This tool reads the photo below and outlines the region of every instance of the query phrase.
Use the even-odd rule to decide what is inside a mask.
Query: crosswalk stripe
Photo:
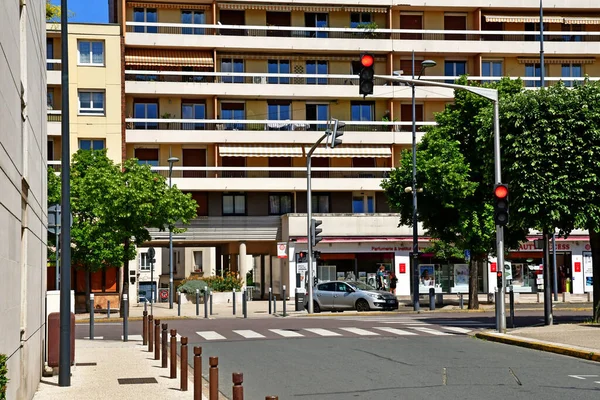
[[[403,330],[395,328],[387,327],[374,327],[374,329],[376,329],[390,333],[392,333],[398,335],[416,335],[416,333]]]
[[[450,333],[443,332],[428,328],[420,327],[411,327],[411,329],[418,330],[418,331],[434,335],[453,335]]]
[[[105,338],[102,336],[94,336],[94,340],[102,340]],[[86,340],[90,340],[90,337],[88,336],[83,338]]]
[[[343,327],[339,328],[339,329],[362,336],[377,336],[380,334],[366,330],[364,329],[347,327]]]
[[[341,334],[328,330],[320,328],[305,328],[304,330],[314,333],[321,336],[341,336]]]
[[[265,338],[265,336],[252,330],[233,330],[233,332],[240,335],[245,338]]]
[[[198,331],[197,334],[207,340],[221,340],[226,339],[225,337],[221,335],[214,331]]]
[[[142,335],[128,335],[128,341],[143,341]],[[125,339],[124,338],[122,334],[121,336],[121,340]]]
[[[450,326],[443,326],[444,329],[449,330],[453,332],[461,333],[465,334],[471,332],[471,330],[463,328]]]
[[[176,338],[177,342],[180,342],[181,340],[181,336],[180,334],[176,334]]]
[[[293,337],[303,337],[305,336],[300,333],[295,331],[283,329],[269,329],[269,331],[270,331],[281,336],[290,338]]]

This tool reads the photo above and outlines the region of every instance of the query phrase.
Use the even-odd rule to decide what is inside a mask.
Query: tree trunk
[[[121,299],[120,304],[120,316],[123,317],[124,313],[124,303],[122,300],[125,294],[128,298],[127,306],[128,304],[128,312],[129,310],[129,304],[131,303],[131,299],[129,299],[129,271],[128,267],[129,261],[128,255],[130,246],[130,241],[126,240],[124,244],[123,263],[123,282]]]
[[[478,264],[475,259],[471,258],[469,264],[469,294],[468,309],[479,309],[478,294]]]
[[[593,318],[594,322],[600,322],[600,231],[595,230],[590,227],[588,230],[589,231],[590,243],[592,253],[593,273]]]

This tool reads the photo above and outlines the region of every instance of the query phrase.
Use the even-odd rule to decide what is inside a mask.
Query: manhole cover
[[[77,363],[74,365],[79,366],[97,366],[97,363],[95,362],[87,362],[85,363]]]
[[[152,377],[148,377],[150,378],[118,378],[119,385],[120,384],[148,384],[157,383],[156,379]]]

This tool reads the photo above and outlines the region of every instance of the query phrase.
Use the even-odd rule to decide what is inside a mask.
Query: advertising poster
[[[428,288],[430,287],[434,287],[435,285],[434,269],[434,265],[429,265],[423,264],[419,266],[419,276],[420,286]]]
[[[366,276],[366,283],[371,286],[375,288],[377,286],[376,283],[376,274],[374,273],[368,273]]]
[[[359,271],[358,274],[358,281],[365,283],[366,283],[366,275],[367,277],[366,271]]]
[[[505,261],[504,264],[504,273],[506,281],[509,281],[513,279],[512,268],[512,264],[511,262]]]
[[[593,291],[593,275],[592,256],[591,252],[583,252],[583,263],[584,285],[584,291],[587,292]]]
[[[524,265],[522,264],[518,264],[514,263],[516,264],[512,264],[512,285],[515,286],[523,286],[524,282],[524,278],[523,273]]]
[[[469,264],[454,264],[454,288],[466,291],[468,291],[469,279]]]

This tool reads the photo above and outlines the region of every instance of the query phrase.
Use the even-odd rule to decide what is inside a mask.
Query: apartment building
[[[0,83],[0,185],[0,291],[0,354],[7,356],[8,379],[6,399],[31,399],[38,388],[44,361],[43,357],[45,322],[47,212],[46,161],[46,131],[44,94],[46,89],[44,69],[44,0],[33,0],[26,3],[16,0],[0,1],[0,69],[2,76]]]
[[[375,73],[424,76],[428,79],[451,82],[464,73],[483,82],[504,76],[523,77],[527,86],[539,87],[539,2],[532,0],[479,1],[368,0],[216,1],[188,0],[137,1],[109,0],[110,21],[120,23],[124,37],[123,145],[127,157],[135,157],[163,175],[172,174],[174,184],[198,200],[198,217],[185,233],[174,236],[175,251],[187,267],[179,268],[178,279],[194,273],[212,275],[227,271],[252,272],[256,297],[266,297],[270,286],[277,295],[285,284],[290,294],[306,285],[306,270],[298,257],[306,248],[306,153],[322,134],[327,120],[334,117],[347,123],[342,145],[333,149],[318,148],[313,157],[312,209],[322,225],[324,239],[319,245],[318,278],[350,277],[367,281],[381,264],[399,277],[397,294],[406,295],[411,292],[410,266],[411,228],[397,227],[398,217],[388,206],[379,182],[396,166],[402,150],[410,147],[412,115],[411,88],[377,80],[373,97],[358,97],[359,53],[367,51],[375,55]],[[600,8],[592,8],[587,0],[549,0],[545,2],[546,59],[544,66],[548,85],[562,79],[571,84],[586,75],[599,76]],[[592,263],[585,233],[565,241],[559,255],[565,273],[565,291],[581,293],[592,289],[584,284]],[[416,93],[417,125],[433,124],[434,115],[454,99],[451,89],[418,86]],[[518,265],[524,291],[536,291],[541,253],[527,244],[508,260]],[[435,271],[436,291],[459,291],[455,266],[442,265],[425,253],[420,261]],[[490,293],[496,288],[494,259],[480,267],[480,291]],[[154,232],[152,246],[166,248],[169,240],[166,233]],[[144,250],[130,268],[130,275],[143,268]],[[435,66],[422,70],[421,61],[435,60]],[[178,158],[171,171],[167,160],[171,156]],[[428,246],[428,239],[421,235],[420,249]]]
[[[116,163],[121,163],[123,151],[121,136],[121,91],[121,41],[120,26],[116,24],[90,24],[72,23],[68,25],[69,95],[69,119],[70,157],[79,149],[107,149],[108,156]],[[63,110],[62,97],[62,36],[60,23],[46,23],[47,124],[48,137],[47,144],[48,164],[59,171],[62,155],[61,123]],[[74,268],[71,275],[72,281],[71,286],[75,292],[76,309],[85,308],[85,295],[88,281],[91,291],[96,294],[96,303],[104,308],[107,301],[112,300],[113,305],[118,305],[120,283],[119,266],[94,273],[87,277],[87,272]],[[52,264],[48,269],[48,290],[56,289],[56,268]]]

